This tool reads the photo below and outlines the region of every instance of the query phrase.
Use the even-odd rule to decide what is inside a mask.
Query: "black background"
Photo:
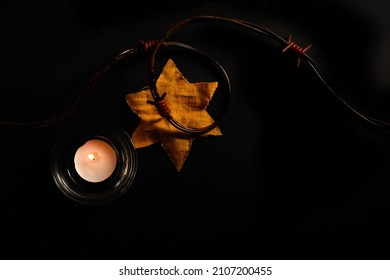
[[[221,127],[224,136],[195,142],[182,171],[178,174],[159,144],[138,151],[139,169],[134,184],[124,196],[112,203],[102,206],[83,206],[70,201],[58,189],[51,178],[50,157],[53,144],[63,131],[86,119],[101,119],[119,124],[131,135],[139,121],[124,103],[124,96],[147,85],[147,60],[143,57],[135,58],[107,76],[73,118],[51,127],[38,129],[0,127],[1,170],[0,175],[0,258],[5,259],[363,259],[387,259],[390,247],[388,223],[390,211],[390,133],[369,125],[357,118],[335,99],[305,66],[297,70],[295,59],[280,53],[281,48],[262,36],[225,24],[199,24],[187,27],[174,38],[198,47],[222,63],[231,79],[233,92],[232,108]],[[120,52],[136,45],[140,39],[158,38],[178,20],[197,15],[215,15],[239,18],[262,25],[286,37],[290,34],[303,46],[313,43],[310,53],[331,85],[345,98],[365,112],[389,119],[390,59],[389,4],[382,0],[364,1],[126,1],[111,0],[100,3],[93,1],[2,1],[0,12],[1,44],[0,119],[31,121],[48,118],[66,110],[85,88],[91,75]],[[175,59],[183,73],[191,82],[216,79],[205,65],[187,56]]]

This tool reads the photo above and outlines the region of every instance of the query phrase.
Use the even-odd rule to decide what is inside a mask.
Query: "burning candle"
[[[58,140],[54,143],[51,159],[51,169],[54,181],[61,192],[76,202],[89,205],[103,204],[111,201],[124,194],[131,185],[135,177],[137,168],[137,156],[135,148],[128,134],[121,127],[104,122],[91,121],[79,124],[60,136]]]
[[[95,183],[104,181],[111,176],[115,169],[117,164],[117,157],[115,152],[113,148],[107,142],[100,140],[94,139],[88,141],[77,150],[74,157],[74,162],[76,171],[84,180]]]

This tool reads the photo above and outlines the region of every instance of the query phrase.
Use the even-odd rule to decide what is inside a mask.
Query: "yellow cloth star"
[[[218,85],[218,82],[203,82],[191,83],[186,80],[174,63],[170,58],[164,67],[156,83],[157,88],[160,93],[166,92],[165,100],[171,109],[171,115],[178,121],[188,127],[204,127],[211,124],[213,120],[206,110],[207,107]],[[126,100],[132,111],[140,117],[140,123],[133,134],[132,139],[136,148],[142,148],[160,142],[178,171],[180,171],[189,153],[194,138],[189,134],[179,131],[169,123],[166,119],[161,117],[156,108],[152,105],[146,102],[152,99],[149,88],[127,95]],[[222,135],[221,130],[217,127],[203,136],[217,136]]]

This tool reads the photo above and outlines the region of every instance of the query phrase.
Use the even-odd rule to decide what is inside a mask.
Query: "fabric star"
[[[213,121],[206,109],[218,85],[218,82],[203,82],[191,83],[184,77],[176,66],[173,60],[169,59],[164,68],[156,83],[157,88],[160,93],[166,92],[165,100],[171,109],[171,115],[178,121],[186,126],[193,127],[204,127],[210,125]],[[127,95],[126,100],[132,111],[140,117],[140,123],[133,134],[132,139],[136,148],[142,148],[160,142],[178,171],[180,171],[189,153],[194,138],[189,134],[179,131],[169,123],[166,119],[161,117],[156,108],[152,105],[146,102],[152,99],[149,88]],[[222,135],[221,130],[217,127],[202,136],[218,136]]]

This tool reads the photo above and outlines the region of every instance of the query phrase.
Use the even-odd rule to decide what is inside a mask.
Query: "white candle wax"
[[[88,140],[84,145],[79,148],[75,154],[74,159],[75,167],[76,171],[81,177],[87,181],[95,183],[103,181],[112,175],[117,163],[117,157],[115,152],[113,148],[107,143],[101,140]]]

